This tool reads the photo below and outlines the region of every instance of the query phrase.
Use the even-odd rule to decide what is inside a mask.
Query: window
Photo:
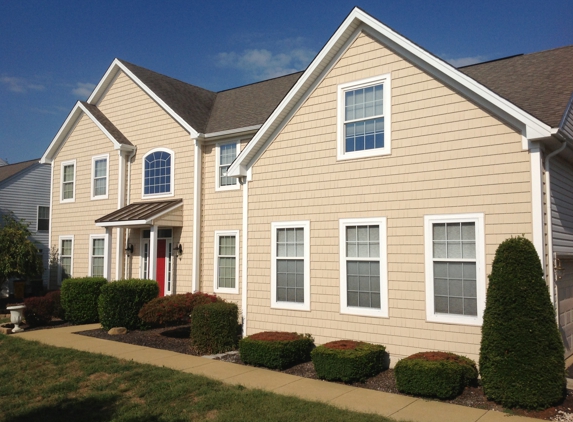
[[[58,278],[60,282],[65,279],[72,277],[73,271],[73,248],[74,236],[60,236],[59,240],[60,242],[60,259],[59,276]]]
[[[391,97],[390,74],[339,85],[338,90],[338,149],[337,158],[340,160],[390,154],[391,150],[390,144],[390,101]]]
[[[484,219],[483,214],[464,214],[460,215],[425,216],[426,292],[427,321],[477,325],[481,325],[485,303],[484,225]]]
[[[42,206],[38,206],[37,225],[37,231],[49,231],[49,220],[50,208],[48,207]]]
[[[60,202],[74,202],[75,198],[75,172],[76,160],[71,160],[73,161],[62,162],[61,167],[61,198]]]
[[[108,165],[109,159],[109,155],[101,155],[103,156],[92,157],[92,188],[91,199],[104,199],[108,198],[108,178],[109,170]]]
[[[90,276],[95,277],[104,277],[105,255],[105,237],[92,235],[90,238]]]
[[[361,219],[340,219],[340,272],[341,276],[340,293],[341,313],[371,316],[388,317],[388,297],[386,243],[386,218],[365,218]]]
[[[239,188],[238,179],[234,177],[227,176],[227,170],[238,154],[240,147],[240,142],[232,142],[234,143],[221,144],[217,144],[216,151],[216,166],[217,170],[216,177],[216,190],[226,190],[237,189]]]
[[[215,258],[214,291],[218,293],[230,293],[239,294],[238,283],[238,269],[239,231],[215,231]]]
[[[271,288],[271,307],[278,308],[310,311],[310,222],[306,221],[271,223],[272,237]]]
[[[149,152],[143,159],[144,163],[143,192],[143,197],[156,196],[173,196],[174,154],[172,151],[165,149],[157,149]]]

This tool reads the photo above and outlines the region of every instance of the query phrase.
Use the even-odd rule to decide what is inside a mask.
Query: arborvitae
[[[538,255],[532,243],[523,237],[509,238],[501,243],[496,252],[489,281],[484,316],[479,366],[484,392],[488,398],[508,407],[518,407],[532,409],[546,408],[556,403],[563,398],[565,390],[565,376],[564,349],[557,326],[554,309],[552,305]]]

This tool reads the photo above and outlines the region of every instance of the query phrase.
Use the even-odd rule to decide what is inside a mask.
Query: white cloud
[[[44,90],[45,88],[43,85],[29,82],[23,78],[8,76],[0,76],[0,82],[6,86],[9,91],[20,93],[24,93],[31,90],[38,91]]]
[[[484,56],[473,56],[474,57],[451,58],[453,59],[444,58],[446,61],[456,68],[470,65],[482,62],[488,59]]]
[[[96,85],[91,83],[87,83],[77,82],[75,87],[71,92],[73,95],[81,97],[89,97]]]

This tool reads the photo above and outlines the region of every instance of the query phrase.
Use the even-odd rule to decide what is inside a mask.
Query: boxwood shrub
[[[139,317],[143,322],[153,325],[171,325],[184,324],[189,322],[191,313],[196,305],[211,303],[221,300],[216,296],[200,292],[193,293],[179,294],[162,297],[158,297],[145,304],[141,309],[139,313]]]
[[[345,382],[363,381],[368,378],[376,375],[386,368],[387,356],[385,346],[347,340],[341,340],[332,342],[319,346],[312,351],[311,356],[316,371],[319,378],[332,381],[337,380]]]
[[[158,296],[159,290],[157,283],[153,280],[133,279],[121,280],[109,283],[103,286],[101,290],[101,294],[98,303],[99,317],[103,328],[108,330],[114,327],[124,327],[128,329],[134,329],[141,328],[142,322],[138,315],[143,305],[149,302]]]
[[[236,349],[238,338],[238,308],[236,304],[220,301],[194,307],[191,317],[191,342],[196,351],[202,354],[210,354],[221,353]]]
[[[435,397],[441,399],[447,399],[455,397],[461,393],[466,386],[476,384],[478,374],[475,362],[468,358],[451,353],[441,352],[422,352],[410,356],[399,361],[395,367],[396,384],[399,391],[408,394],[426,397]]]
[[[284,369],[299,363],[310,361],[310,353],[314,346],[313,338],[309,335],[287,332],[261,332],[241,339],[239,343],[239,351],[241,359],[244,363],[256,366],[260,366],[272,369]]]
[[[81,324],[94,323],[99,321],[98,308],[98,299],[100,295],[102,287],[107,284],[107,280],[102,277],[87,277],[83,278],[73,278],[64,280],[61,287],[61,305],[64,311],[65,319],[73,324]]]

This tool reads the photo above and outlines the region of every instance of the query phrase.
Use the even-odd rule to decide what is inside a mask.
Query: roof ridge
[[[477,66],[489,63],[494,62],[512,59],[518,57],[529,57],[540,54],[544,54],[550,52],[562,49],[573,48],[573,45],[567,45],[565,46],[557,47],[544,50],[527,53],[521,53],[495,59],[489,60],[482,62],[472,64],[458,67],[457,69],[462,69],[467,68],[473,66]]]
[[[263,80],[231,88],[215,92],[218,94],[229,91],[246,87],[278,79],[294,75],[300,73],[304,73],[305,70],[298,71],[283,75]]]

